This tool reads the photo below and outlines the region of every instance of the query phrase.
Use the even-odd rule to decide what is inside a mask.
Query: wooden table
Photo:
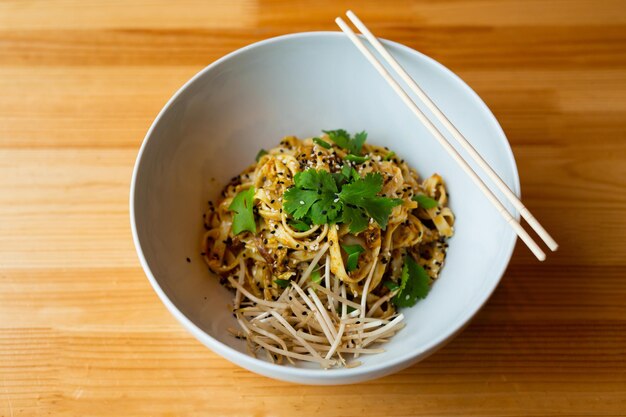
[[[520,244],[502,283],[484,309],[461,335],[427,360],[393,376],[355,386],[313,387],[277,382],[242,370],[209,351],[178,325],[154,294],[138,263],[129,230],[128,197],[132,166],[143,136],[160,108],[181,84],[214,59],[252,42],[295,31],[336,30],[332,19],[350,5],[327,1],[310,8],[309,2],[238,0],[228,1],[31,1],[0,1],[0,416],[53,415],[128,416],[132,415],[297,416],[521,415],[625,415],[626,403],[626,4],[622,1],[375,1],[351,4],[378,35],[404,43],[439,60],[466,80],[491,107],[510,139],[520,170],[524,201],[561,244],[560,251],[541,264]]]

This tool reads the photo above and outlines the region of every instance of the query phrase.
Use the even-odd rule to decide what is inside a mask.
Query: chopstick
[[[383,57],[409,87],[413,93],[417,95],[422,102],[437,118],[446,128],[454,138],[496,185],[498,188],[520,213],[522,217],[526,220],[531,227],[542,239],[547,246],[553,251],[557,251],[558,245],[555,241],[511,190],[468,141],[463,135],[450,121],[423,90],[419,86],[397,61],[384,47],[380,42],[353,12],[349,10],[346,14],[352,22],[372,45]]]
[[[339,16],[335,21],[341,29],[388,83],[449,154],[473,181],[526,245],[540,261],[545,260],[546,255],[537,244],[508,211],[481,179],[443,135],[419,108],[397,82],[343,20]],[[505,196],[528,222],[550,249],[554,251],[558,248],[557,244],[509,188],[468,142],[465,138],[398,63],[387,51],[353,12],[348,11],[347,15],[350,19],[389,64],[401,77],[424,104],[452,134],[457,141],[496,184]]]

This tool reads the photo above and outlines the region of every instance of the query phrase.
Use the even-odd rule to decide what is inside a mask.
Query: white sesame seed
[[[302,199],[300,202],[301,205],[304,205],[305,203]]]

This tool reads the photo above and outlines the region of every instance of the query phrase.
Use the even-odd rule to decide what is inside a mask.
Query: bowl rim
[[[446,331],[420,348],[382,362],[369,364],[363,367],[329,369],[331,370],[302,368],[273,364],[239,351],[219,341],[204,331],[176,307],[161,287],[152,272],[144,255],[137,229],[135,206],[136,182],[144,151],[156,127],[164,115],[189,86],[221,63],[255,48],[298,38],[323,37],[342,39],[346,36],[339,31],[311,31],[285,34],[255,42],[233,51],[225,55],[206,66],[187,81],[176,91],[159,112],[145,135],[136,158],[131,179],[129,202],[131,231],[136,251],[141,265],[152,287],[161,301],[172,315],[195,337],[203,344],[224,358],[237,365],[257,373],[286,381],[298,381],[302,383],[319,383],[322,379],[329,383],[343,383],[340,381],[358,382],[386,375],[427,357],[443,346],[445,342],[450,340],[470,322],[491,296],[499,284],[511,260],[517,239],[515,233],[510,229],[502,244],[508,252],[497,273],[498,277],[478,299],[475,305],[469,307]],[[507,162],[512,169],[513,179],[512,189],[516,195],[521,196],[520,181],[517,166],[509,141],[499,123],[491,111],[476,92],[455,73],[434,59],[401,43],[379,38],[383,45],[399,49],[406,53],[428,62],[456,80],[490,121],[504,143]],[[519,222],[520,216],[518,210],[512,208],[514,216]]]

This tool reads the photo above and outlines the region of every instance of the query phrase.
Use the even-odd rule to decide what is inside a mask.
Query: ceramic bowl
[[[131,227],[140,262],[152,286],[169,311],[206,347],[241,367],[272,378],[306,384],[340,384],[360,382],[398,371],[428,356],[462,329],[493,293],[512,255],[516,236],[472,182],[436,142],[368,62],[341,32],[317,32],[287,35],[252,44],[215,61],[187,82],[165,105],[150,128],[139,151],[133,175],[130,199]],[[208,270],[199,253],[202,233],[202,215],[209,200],[215,200],[224,184],[252,162],[259,149],[273,147],[287,134],[303,138],[318,135],[322,129],[341,128],[352,132],[367,130],[370,143],[388,146],[425,177],[437,172],[443,176],[450,193],[450,205],[456,215],[455,236],[451,239],[445,268],[426,299],[404,312],[407,326],[385,346],[386,352],[362,358],[363,364],[357,368],[324,370],[272,364],[249,355],[243,342],[232,337],[226,329],[238,327],[227,306],[233,297]],[[519,181],[515,161],[504,133],[484,102],[459,78],[433,59],[399,44],[387,41],[383,43],[518,195]]]

